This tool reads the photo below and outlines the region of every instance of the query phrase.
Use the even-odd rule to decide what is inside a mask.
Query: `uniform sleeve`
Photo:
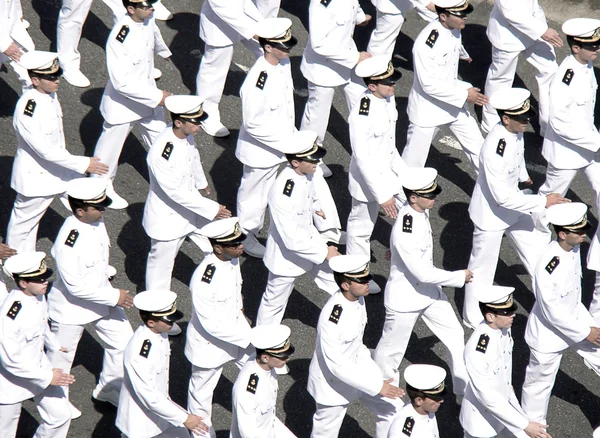
[[[59,351],[62,347],[58,339],[57,335],[50,330],[50,325],[46,323],[44,330],[44,335],[45,339],[44,342],[45,348],[49,351],[54,352]]]
[[[198,150],[194,148],[194,160],[192,170],[194,176],[195,184],[196,189],[204,189],[208,187],[208,183],[199,154]]]
[[[548,27],[547,23],[545,21],[537,20],[535,16],[524,13],[522,2],[511,0],[496,0],[496,4],[507,21],[515,28],[532,39],[537,41],[547,31]],[[537,5],[537,9],[539,9],[539,5]]]
[[[256,33],[258,26],[258,22],[249,16],[245,11],[246,7],[254,8],[253,15],[260,16],[260,14],[254,3],[255,2],[242,2],[238,1],[236,5],[232,5],[232,0],[207,0],[215,14],[247,40],[251,39]]]
[[[238,430],[240,434],[240,438],[265,438],[262,434],[263,431],[257,430],[257,417],[258,403],[256,397],[252,394],[246,392],[233,397],[233,402],[235,406]]]
[[[169,58],[172,54],[169,48],[163,39],[162,34],[159,28],[156,24],[154,18],[152,18],[153,26],[154,38],[155,42],[154,51],[155,53],[163,58]]]
[[[5,52],[13,41],[10,35],[11,28],[9,24],[10,2],[8,1],[2,1],[0,4],[0,52]]]

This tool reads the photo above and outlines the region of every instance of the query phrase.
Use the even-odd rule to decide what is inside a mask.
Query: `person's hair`
[[[183,123],[184,123],[187,121],[178,114],[176,114],[172,112],[170,114],[173,124],[174,125],[175,125],[175,121],[179,120],[180,121]]]
[[[261,37],[259,37],[258,40],[259,43],[264,52],[266,53],[265,45],[269,45],[274,48],[274,44],[266,39]]]
[[[126,9],[130,6],[134,7],[135,9],[136,5],[137,4],[130,2],[132,1],[126,0],[122,0],[123,5],[125,8]]]
[[[566,37],[567,43],[571,51],[575,45],[581,48],[583,47],[583,46],[582,42],[578,41],[577,42],[573,36],[566,35],[568,36]]]
[[[487,322],[486,314],[490,313],[495,315],[495,313],[488,308],[485,303],[483,303],[479,302],[478,304],[481,312],[484,317],[484,320]]]
[[[558,239],[558,235],[560,231],[564,232],[568,234],[569,233],[573,231],[567,229],[563,227],[558,225],[552,224]]]
[[[256,356],[257,360],[258,358],[259,360],[262,355],[266,355],[271,356],[270,354],[263,349],[255,348]]]
[[[84,210],[85,212],[90,206],[90,205],[81,200],[73,198],[70,196],[68,196],[68,201],[72,211],[74,215],[75,214],[76,210],[80,208]]]
[[[406,391],[406,392],[409,397],[411,401],[411,403],[414,403],[414,400],[418,397],[424,399],[426,398],[426,395],[422,392],[407,386]]]
[[[334,272],[334,279],[340,290],[342,289],[342,285],[344,282],[349,283],[350,281],[348,278],[341,273]]]
[[[415,192],[411,190],[406,188],[407,187],[402,187],[404,193],[406,197],[408,203],[410,204],[410,196],[412,195],[419,196]]]
[[[27,70],[29,76],[32,80],[35,76],[36,77],[39,79],[44,79],[46,75],[38,73],[32,70]]]
[[[154,316],[149,312],[141,311],[140,312],[140,317],[143,323],[146,325],[148,321],[153,321],[158,322],[162,319],[160,317]]]

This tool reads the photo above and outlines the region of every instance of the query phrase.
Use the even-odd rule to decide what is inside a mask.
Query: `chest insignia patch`
[[[216,271],[216,268],[214,264],[208,264],[206,268],[201,280],[203,282],[210,284]]]
[[[574,71],[571,69],[567,69],[564,76],[562,80],[562,82],[568,86],[569,86],[574,76]]]
[[[29,99],[27,102],[27,103],[24,110],[24,115],[26,115],[30,117],[32,117],[34,113],[36,107],[36,103],[34,99]]]
[[[326,7],[331,3],[331,0],[321,0],[320,3],[322,5]]]
[[[78,238],[79,234],[78,230],[75,229],[71,230],[64,244],[70,247],[74,247],[75,244]]]
[[[366,96],[361,99],[360,104],[359,111],[359,115],[369,116],[370,104],[370,99]]]
[[[486,334],[482,334],[480,337],[476,347],[476,351],[480,352],[485,354],[487,350],[489,342],[489,336]]]
[[[168,161],[173,150],[174,146],[172,142],[167,142],[165,146],[161,155],[162,157]]]
[[[402,433],[405,435],[410,437],[412,434],[415,422],[413,418],[411,417],[407,417],[403,426]]]
[[[343,312],[343,308],[340,304],[336,304],[333,308],[328,321],[338,324],[339,321],[342,313]]]
[[[7,314],[7,317],[11,318],[13,321],[16,318],[22,307],[22,305],[20,301],[15,301],[10,308]]]
[[[554,256],[548,264],[546,265],[545,270],[550,274],[552,274],[560,262],[560,260],[558,256]]]
[[[434,29],[433,29],[430,34],[425,43],[425,44],[431,48],[433,48],[439,36],[439,34],[438,30]]]
[[[412,233],[413,222],[413,218],[410,214],[406,214],[403,218],[402,227],[402,231],[406,233]]]
[[[256,87],[262,90],[264,89],[268,75],[266,71],[262,71],[260,74],[256,83]]]
[[[292,179],[288,179],[286,182],[283,192],[283,194],[289,197],[291,197],[295,183]]]
[[[503,157],[505,151],[506,143],[505,138],[504,140],[503,138],[499,140],[496,151],[496,154],[502,157]]]
[[[122,43],[124,42],[130,30],[129,26],[125,25],[123,25],[120,30],[116,37],[116,40]]]
[[[143,343],[142,347],[139,354],[143,357],[146,358],[148,358],[152,344],[150,340],[148,339],[146,339]]]
[[[257,387],[259,379],[258,375],[256,373],[252,373],[250,377],[247,386],[247,391],[253,394],[255,394],[257,390]]]

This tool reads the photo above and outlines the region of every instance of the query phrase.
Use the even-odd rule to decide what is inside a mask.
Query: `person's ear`
[[[502,118],[502,122],[504,125],[508,125],[510,121],[510,117],[506,116],[508,115],[503,115]]]
[[[128,5],[130,6],[126,6],[128,7],[126,8],[129,15],[134,15],[135,11],[135,7],[131,5]]]
[[[150,319],[146,322],[146,326],[149,328],[154,328],[156,325],[157,321],[153,320],[154,319]]]
[[[300,164],[300,160],[294,159],[293,158],[290,162],[290,164],[291,164],[293,168],[298,168]]]

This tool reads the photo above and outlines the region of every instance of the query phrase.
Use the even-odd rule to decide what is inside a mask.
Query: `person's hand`
[[[8,258],[17,254],[16,250],[9,247],[8,245],[1,243],[0,246],[0,259],[5,260]]]
[[[534,422],[530,422],[524,430],[527,435],[532,438],[553,438],[544,430],[549,426]]]
[[[405,395],[405,391],[398,387],[394,386],[389,383],[393,381],[393,379],[388,379],[383,382],[383,385],[379,393],[381,396],[389,398],[394,399],[401,397]]]
[[[370,53],[366,52],[361,52],[360,51],[359,56],[360,54],[359,59],[357,63],[357,65],[363,61],[367,59],[372,57],[372,55]]]
[[[75,382],[74,376],[70,374],[64,373],[62,369],[54,368],[53,371],[53,376],[50,385],[55,386],[66,386],[71,384]]]
[[[320,210],[316,212],[315,213],[315,214],[325,220],[326,218],[326,217],[325,213],[321,210]]]
[[[205,188],[201,189],[206,195],[210,195],[211,193],[210,187],[207,185]]]
[[[108,174],[109,168],[106,164],[102,163],[100,158],[96,157],[91,157],[90,159],[90,163],[86,171],[88,173],[100,175]]]
[[[384,258],[387,261],[391,261],[392,254],[391,253],[391,249],[388,249],[385,251]]]
[[[461,60],[470,64],[473,62],[473,59],[470,57],[462,59]]]
[[[231,217],[232,215],[231,211],[228,210],[227,207],[223,205],[219,205],[219,210],[217,214],[214,219],[216,220],[219,219],[223,219]]]
[[[572,202],[568,199],[563,197],[558,193],[550,193],[546,198],[546,208],[548,208],[553,205]]]
[[[129,294],[129,290],[127,290],[119,289],[120,295],[119,299],[116,305],[123,308],[131,308],[133,305],[133,297]]]
[[[484,105],[488,103],[488,99],[485,95],[481,93],[479,88],[475,87],[472,87],[468,89],[467,103],[478,105],[480,106]]]
[[[159,106],[164,106],[165,104],[165,99],[168,97],[173,95],[173,93],[163,90],[162,89],[163,96],[161,100],[158,105]]]
[[[19,61],[24,52],[21,49],[16,43],[12,42],[9,46],[3,53],[14,61]]]
[[[188,414],[187,420],[184,422],[184,426],[191,431],[196,435],[200,435],[202,432],[209,433],[209,428],[202,420],[202,418],[193,414]]]
[[[588,341],[595,345],[600,346],[600,328],[596,327],[591,327],[590,329],[590,333],[586,338]]]
[[[528,186],[532,185],[533,184],[533,180],[532,182],[531,178],[529,178],[525,181],[522,181],[521,184]]]
[[[465,274],[465,283],[471,283],[473,278],[473,273],[468,269],[466,269],[464,270]]]
[[[328,250],[326,260],[329,260],[334,257],[341,255],[338,250],[336,246],[328,246]]]
[[[393,197],[381,204],[381,207],[384,211],[387,216],[393,219],[397,218],[398,211],[396,205],[395,198]]]
[[[70,352],[69,351],[67,348],[63,347],[62,346],[59,350],[59,352],[66,353]]]
[[[563,46],[563,42],[558,32],[552,28],[548,28],[544,34],[541,37],[543,40],[549,43],[553,46],[557,48],[561,48]]]
[[[363,27],[368,25],[372,18],[372,16],[368,14],[366,14],[365,20],[357,25]]]

